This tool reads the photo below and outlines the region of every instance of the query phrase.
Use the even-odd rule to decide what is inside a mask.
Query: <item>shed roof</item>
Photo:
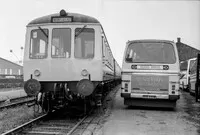
[[[18,64],[5,59],[0,57],[0,60],[13,64],[20,67],[24,67]]]

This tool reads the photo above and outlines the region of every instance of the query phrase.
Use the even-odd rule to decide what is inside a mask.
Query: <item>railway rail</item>
[[[84,109],[80,111],[80,110],[76,110],[81,108],[76,108],[69,106],[69,108],[64,108],[66,109],[54,111],[48,115],[46,114],[45,114],[34,119],[24,124],[2,134],[3,135],[23,134],[30,135],[36,134],[49,135],[54,134],[54,135],[58,134],[62,134],[73,135],[82,134],[88,131],[92,132],[91,126],[94,129],[99,123],[102,118],[101,116],[102,112],[102,111],[105,106],[102,106],[97,108],[93,108],[86,114],[88,115],[83,115],[84,113]],[[107,102],[106,97],[103,101],[103,102]],[[119,86],[115,88],[116,89],[120,88],[119,87]],[[65,113],[60,113],[63,112]]]
[[[72,135],[76,129],[80,126],[89,115],[90,113],[89,114],[82,117],[81,118],[76,116],[75,117],[71,117],[63,115],[64,116],[59,116],[57,115],[56,114],[56,112],[54,112],[50,114],[45,114],[26,123],[24,123],[24,124],[2,134],[3,135],[23,134],[30,135],[35,134],[39,134],[46,135],[44,134],[53,135],[58,135],[63,134]],[[51,116],[55,114],[56,116]]]
[[[25,104],[32,103],[35,101],[34,97],[29,97],[25,96],[27,97],[23,97],[7,100],[9,101],[1,101],[0,104],[0,110],[5,108],[9,108],[21,105]]]
[[[25,128],[32,125],[33,124],[40,120],[45,119],[43,118],[47,117],[47,114],[45,114],[43,115],[38,117],[26,123],[24,123],[24,124],[19,126],[4,133],[1,135],[11,135],[16,134]]]

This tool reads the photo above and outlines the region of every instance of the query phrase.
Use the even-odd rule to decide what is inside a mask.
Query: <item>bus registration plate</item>
[[[156,95],[143,95],[144,98],[147,98],[156,99]]]

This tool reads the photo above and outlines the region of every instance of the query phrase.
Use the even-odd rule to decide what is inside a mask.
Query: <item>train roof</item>
[[[76,13],[73,13],[65,12],[65,10],[61,10],[60,13],[57,13],[41,17],[35,19],[31,21],[28,25],[43,24],[50,23],[54,23],[56,22],[52,22],[52,18],[54,17],[55,18],[64,18],[71,17],[72,19],[72,21],[68,22],[62,22],[65,23],[100,23],[97,19],[90,16],[85,15]],[[60,21],[59,23],[61,23]]]

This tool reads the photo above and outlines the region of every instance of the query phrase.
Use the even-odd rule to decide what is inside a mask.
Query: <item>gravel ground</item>
[[[15,108],[13,108],[1,110],[0,117],[0,134],[1,134],[24,123],[29,121],[34,118],[42,114],[40,113],[35,113],[34,115],[34,107],[28,107],[25,105]],[[100,130],[104,124],[111,113],[111,109],[113,105],[113,99],[115,96],[117,91],[120,87],[120,85],[118,85],[114,90],[109,93],[105,99],[102,107],[97,110],[98,112],[99,110],[99,117],[101,117],[101,119],[97,127],[95,127],[94,132],[96,134],[100,134],[101,132],[101,130]],[[41,109],[40,107],[40,111],[41,113]]]
[[[95,124],[95,127],[92,132],[93,135],[101,135],[103,134],[102,129],[104,125],[107,121],[111,114],[112,109],[114,104],[114,102],[113,102],[116,96],[116,94],[121,86],[122,85],[118,85],[118,86],[114,88],[115,89],[111,91],[106,97],[103,103],[103,106],[101,108],[97,109],[97,113],[99,113],[100,120],[96,126]],[[85,134],[87,134],[86,132]]]
[[[28,105],[24,105],[22,106],[21,106],[14,108],[7,109],[1,110],[0,117],[0,134],[1,134],[11,129],[23,124],[40,115],[41,115],[41,109],[40,107],[40,112],[38,112],[34,113],[34,106],[30,107],[26,106]]]

